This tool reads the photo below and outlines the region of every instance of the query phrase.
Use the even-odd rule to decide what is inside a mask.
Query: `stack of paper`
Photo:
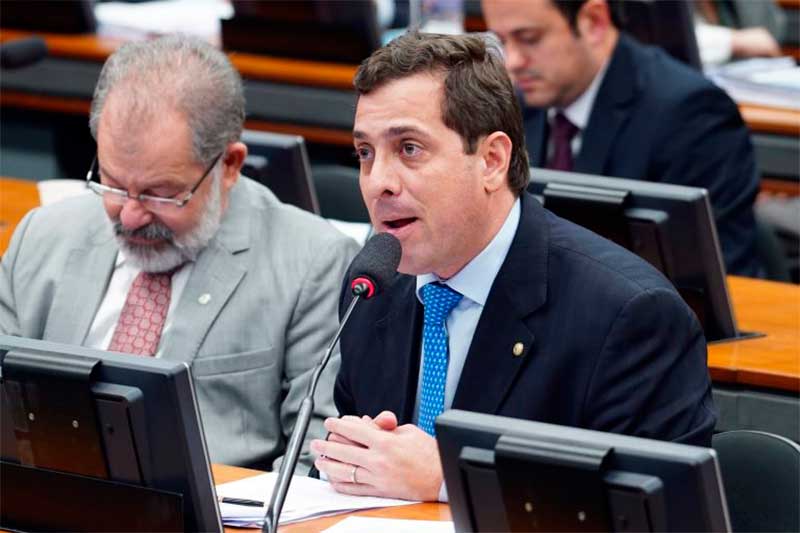
[[[735,101],[777,107],[782,107],[792,109],[800,109],[800,68],[795,63],[793,58],[784,57],[780,58],[757,58],[734,62],[720,67],[707,72],[708,76],[718,85],[724,89]]]
[[[215,41],[219,36],[221,29],[220,18],[230,18],[233,14],[233,8],[229,1],[222,0],[162,0],[143,3],[112,2],[100,3],[95,8],[95,15],[99,23],[98,34],[135,39],[135,38],[178,33],[193,35]]]
[[[284,524],[342,513],[373,508],[399,506],[418,502],[374,497],[352,496],[336,492],[328,482],[303,476],[295,476],[292,480],[280,518],[279,524]],[[216,486],[218,497],[245,499],[265,501],[267,506],[277,477],[276,473],[268,473]],[[223,524],[238,527],[261,527],[267,507],[246,506],[220,503]]]
[[[438,521],[395,519],[391,519],[353,516],[345,519],[324,531],[323,533],[373,533],[379,531],[382,533],[405,533],[409,532],[420,533],[454,533],[454,527],[453,522],[449,521]]]

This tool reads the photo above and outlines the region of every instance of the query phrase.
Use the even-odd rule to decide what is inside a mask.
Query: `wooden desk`
[[[764,337],[712,344],[708,348],[708,363],[712,379],[717,382],[767,388],[800,393],[800,286],[733,276],[728,276],[728,284],[740,330],[764,333]]]
[[[281,527],[280,531],[288,533],[316,533],[331,526],[349,516],[366,516],[386,518],[426,520],[451,520],[449,506],[445,504],[433,503],[423,503],[399,507],[376,509],[345,514],[302,522]],[[211,465],[215,483],[220,484],[260,474],[259,471],[223,465]],[[230,533],[246,531],[242,528],[226,527],[225,530]]]
[[[9,243],[15,227],[27,212],[40,204],[39,193],[35,182],[33,181],[0,177],[0,256],[4,253]]]

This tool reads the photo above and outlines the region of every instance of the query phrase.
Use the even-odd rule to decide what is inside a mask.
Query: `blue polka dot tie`
[[[461,299],[462,295],[449,287],[438,283],[429,283],[421,289],[424,308],[422,383],[419,406],[419,427],[429,434],[435,437],[434,420],[443,411],[448,362],[448,339],[445,324],[448,315]]]

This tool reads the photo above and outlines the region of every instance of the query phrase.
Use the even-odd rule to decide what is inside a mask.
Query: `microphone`
[[[399,239],[388,233],[380,233],[372,237],[353,261],[348,271],[354,275],[350,285],[354,296],[363,296],[366,300],[377,294],[381,288],[390,286],[400,261],[402,251]]]
[[[306,395],[301,403],[294,428],[290,437],[287,447],[264,519],[261,533],[276,533],[280,514],[297,464],[301,447],[307,432],[314,406],[314,394],[321,375],[331,356],[335,346],[356,305],[362,298],[369,299],[380,293],[382,289],[388,288],[394,280],[400,260],[402,251],[399,240],[391,234],[384,233],[373,236],[351,262],[348,272],[351,276],[350,287],[354,297],[350,303],[333,338],[324,355],[315,368]]]
[[[37,62],[46,56],[48,52],[46,42],[40,37],[31,37],[7,42],[0,45],[0,68],[5,69],[12,69],[24,67]]]

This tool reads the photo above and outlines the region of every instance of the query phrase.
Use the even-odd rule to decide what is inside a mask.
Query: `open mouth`
[[[411,217],[407,218],[404,218],[392,220],[387,220],[383,222],[388,228],[393,229],[400,229],[407,226],[418,219],[415,217]]]

